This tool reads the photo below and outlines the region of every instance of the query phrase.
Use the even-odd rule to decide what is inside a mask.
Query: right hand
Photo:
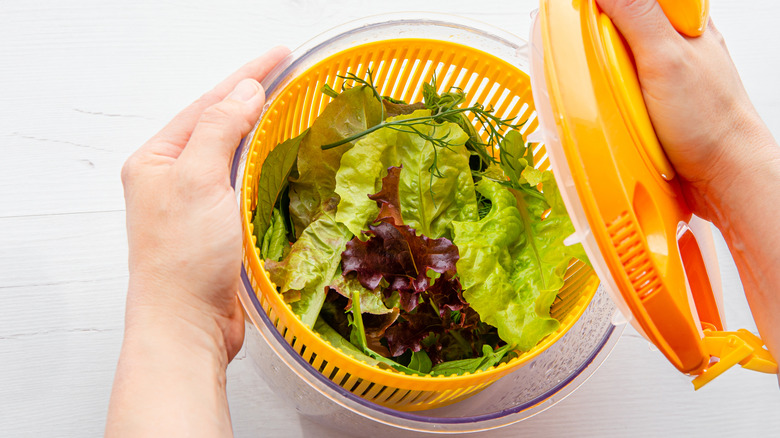
[[[750,101],[722,37],[711,20],[702,36],[690,38],[680,34],[671,24],[656,0],[596,0],[600,7],[609,16],[625,38],[633,53],[644,98],[657,135],[669,159],[680,177],[687,201],[696,214],[710,220],[719,207],[710,204],[723,196],[721,185],[732,183],[739,170],[749,167],[754,151],[750,144],[772,143],[771,136]]]

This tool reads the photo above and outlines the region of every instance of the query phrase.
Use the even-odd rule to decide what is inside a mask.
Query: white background
[[[0,0],[0,436],[94,436],[102,433],[112,379],[121,341],[127,272],[123,202],[119,171],[124,159],[178,111],[246,61],[281,43],[293,48],[322,31],[347,20],[381,12],[419,10],[454,13],[487,22],[525,37],[534,1],[477,1],[447,0],[372,2],[351,0],[245,1],[156,0],[114,1]],[[611,356],[591,380],[553,409],[490,436],[746,436],[761,433],[770,436],[780,431],[780,394],[775,377],[735,369],[695,394],[689,382],[632,330],[628,328]],[[780,25],[780,4],[771,0],[736,1],[712,0],[712,15],[726,37],[751,98],[777,138],[780,134]],[[241,356],[228,368],[228,393],[237,436],[310,437],[341,437],[301,418],[254,375],[248,360]],[[721,246],[728,319],[732,328],[754,328],[733,264]]]

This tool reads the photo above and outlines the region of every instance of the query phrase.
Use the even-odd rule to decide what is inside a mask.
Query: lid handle
[[[679,32],[690,37],[697,37],[703,34],[708,22],[709,14],[709,0],[657,0],[672,24]]]
[[[696,391],[738,363],[744,368],[763,373],[778,374],[778,364],[764,347],[764,342],[759,338],[748,331],[743,329],[733,332],[717,331],[709,329],[704,329],[704,340],[705,348],[710,355],[721,359],[692,381]]]

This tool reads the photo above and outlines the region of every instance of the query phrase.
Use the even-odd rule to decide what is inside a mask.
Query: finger
[[[255,79],[245,79],[238,83],[232,92],[221,101],[205,109],[202,113],[193,131],[189,141],[179,157],[176,164],[180,166],[202,170],[216,170],[227,173],[233,153],[242,138],[247,135],[259,117],[265,100],[265,94],[260,84]]]
[[[597,0],[598,5],[610,18],[627,41],[633,53],[637,56],[650,55],[664,49],[668,43],[683,39],[671,24],[657,0]]]
[[[244,79],[250,78],[261,82],[269,72],[284,58],[291,52],[286,47],[280,46],[270,50],[263,55],[248,63],[232,74],[213,89],[183,110],[146,144],[161,149],[157,152],[177,158],[187,143],[202,113],[208,108],[220,102]]]

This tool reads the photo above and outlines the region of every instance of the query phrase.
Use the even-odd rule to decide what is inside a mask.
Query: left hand
[[[242,137],[248,134],[260,115],[265,101],[264,91],[258,82],[290,51],[280,47],[247,64],[183,111],[128,159],[121,171],[126,200],[130,282],[127,299],[126,330],[131,331],[137,326],[147,326],[150,320],[178,331],[192,330],[214,341],[215,352],[224,356],[225,364],[237,353],[243,343],[244,329],[243,314],[236,295],[239,285],[241,250],[241,227],[236,197],[228,179],[233,154]]]

